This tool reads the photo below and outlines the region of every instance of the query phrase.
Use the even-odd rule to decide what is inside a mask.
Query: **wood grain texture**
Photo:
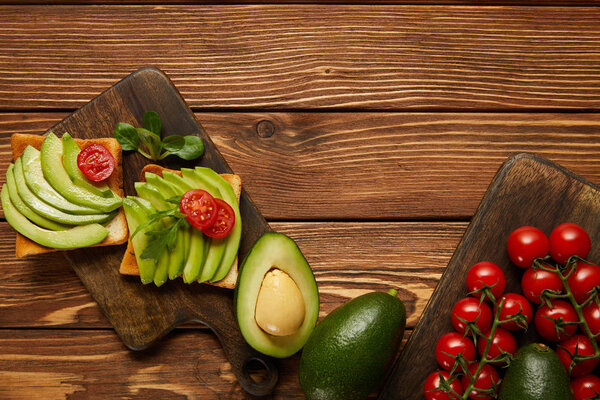
[[[324,5],[154,6],[69,6],[14,6],[0,7],[0,70],[0,109],[76,109],[124,76],[143,66],[157,66],[169,74],[191,106],[196,108],[275,109],[407,109],[430,110],[600,109],[600,69],[597,49],[600,45],[600,9],[595,7],[481,7]]]
[[[263,215],[272,220],[376,219],[466,219],[472,216],[495,173],[507,157],[518,152],[536,153],[562,165],[593,182],[600,183],[600,114],[450,113],[264,113],[196,113],[196,117],[234,171],[242,177],[243,185]],[[0,113],[0,182],[4,182],[4,174],[10,156],[9,137],[11,133],[41,133],[66,116],[60,113]]]
[[[405,302],[408,314],[408,327],[415,326],[448,261],[466,228],[466,223],[441,222],[389,223],[331,223],[308,222],[304,223],[271,223],[272,228],[293,238],[298,244],[314,271],[320,294],[320,318],[350,299],[373,290],[386,291],[391,287],[399,287],[399,297]],[[63,256],[56,253],[22,259],[14,258],[14,231],[3,221],[0,225],[0,257],[4,260],[0,272],[0,328],[55,328],[86,329],[111,328],[109,324],[88,292]]]
[[[324,5],[375,4],[406,5],[413,5],[417,4],[428,5],[474,5],[478,6],[487,5],[516,5],[521,6],[525,5],[540,6],[552,5],[555,6],[594,6],[599,4],[596,0],[372,0],[368,1],[362,0],[281,0],[277,1],[271,0],[221,0],[218,4],[230,4],[234,5],[243,4],[314,4]],[[215,4],[214,0],[129,0],[125,1],[113,0],[62,0],[58,1],[53,1],[52,4],[72,5],[129,4],[135,5],[138,4],[174,5],[189,4],[193,5],[204,4]],[[9,2],[21,5],[46,5],[47,3],[40,0],[18,0]]]

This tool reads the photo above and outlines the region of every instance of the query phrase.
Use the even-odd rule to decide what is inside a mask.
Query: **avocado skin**
[[[300,384],[308,400],[356,400],[364,399],[378,387],[385,374],[388,364],[394,357],[402,339],[406,321],[404,304],[394,295],[381,292],[372,292],[355,298],[332,312],[318,324],[304,347],[299,364],[299,376]]]
[[[506,373],[499,391],[499,400],[570,400],[574,398],[570,388],[569,378],[566,371],[554,351],[543,344],[532,343],[524,346],[517,352]]]

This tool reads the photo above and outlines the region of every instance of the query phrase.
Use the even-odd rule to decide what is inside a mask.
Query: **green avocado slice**
[[[174,185],[169,182],[167,182],[162,178],[154,173],[146,172],[145,177],[146,182],[153,186],[162,193],[165,199],[168,199],[177,195],[181,195],[185,192],[181,192]]]
[[[269,232],[262,235],[255,243],[241,265],[234,294],[234,301],[236,317],[241,331],[248,344],[261,353],[280,358],[288,357],[300,350],[308,339],[315,326],[319,310],[319,297],[318,290],[314,276],[310,267],[297,245],[292,239],[282,234],[274,232]],[[284,272],[294,281],[301,293],[305,308],[304,318],[298,329],[293,333],[286,336],[276,336],[266,333],[258,324],[255,318],[257,302],[264,278],[269,271],[275,268]]]
[[[108,198],[116,196],[106,184],[94,184],[89,181],[79,168],[77,161],[77,158],[81,150],[75,140],[71,137],[69,133],[65,132],[62,137],[63,155],[63,164],[66,171],[70,178],[76,185],[97,195]]]
[[[110,212],[120,207],[122,200],[117,197],[106,198],[95,194],[74,184],[66,171],[62,161],[63,153],[62,141],[57,136],[50,132],[43,141],[41,148],[41,163],[43,172],[45,178],[55,190],[68,200],[76,204],[93,208],[106,212]]]
[[[84,225],[92,223],[104,223],[112,219],[115,213],[107,214],[108,213],[101,214],[79,215],[69,214],[57,209],[41,200],[30,191],[25,182],[22,165],[21,158],[18,158],[15,162],[13,172],[18,193],[23,202],[37,213],[48,219],[62,224],[75,225]]]
[[[91,207],[80,206],[69,201],[57,192],[45,179],[42,171],[40,157],[40,152],[32,146],[27,146],[21,157],[25,182],[32,192],[41,199],[54,207],[66,212],[74,214],[98,214],[102,212]]]
[[[145,234],[151,227],[150,226],[143,229],[130,239],[133,246],[142,284],[146,284],[153,282],[156,268],[156,262],[152,259],[145,259],[141,258],[141,254],[148,244],[149,236]],[[139,226],[147,222],[150,214],[147,210],[152,207],[146,200],[140,199],[134,196],[127,196],[123,201],[123,207],[131,236],[136,231]]]
[[[13,228],[26,237],[39,244],[48,247],[60,249],[70,249],[91,246],[99,243],[108,235],[109,231],[101,225],[97,224],[90,224],[82,226],[77,226],[66,230],[54,231],[41,228],[30,221],[17,210],[12,204],[8,190],[7,185],[3,185],[1,190],[0,197],[6,220]]]
[[[11,163],[7,169],[6,178],[6,183],[10,199],[14,207],[23,215],[35,224],[44,228],[57,231],[60,230],[65,230],[69,228],[69,226],[57,223],[46,218],[38,214],[32,209],[25,204],[19,196],[16,185],[14,175],[14,164]]]

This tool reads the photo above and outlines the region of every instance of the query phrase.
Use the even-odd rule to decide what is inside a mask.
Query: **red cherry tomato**
[[[485,303],[480,304],[480,300],[472,297],[467,297],[458,301],[453,308],[451,317],[453,326],[458,332],[463,333],[467,330],[468,322],[474,322],[481,332],[487,331],[491,324],[492,320],[492,313],[490,307]]]
[[[507,249],[509,257],[514,264],[522,268],[529,268],[533,263],[534,259],[544,257],[549,253],[549,246],[548,239],[544,233],[537,228],[530,226],[523,226],[514,230],[509,236],[507,243]]]
[[[542,292],[546,289],[561,294],[564,288],[561,279],[557,273],[552,272],[541,269],[530,268],[526,270],[522,277],[521,284],[523,294],[531,303],[539,304],[542,302],[541,297]]]
[[[587,336],[581,335],[575,335],[559,343],[557,347],[556,353],[566,370],[569,371],[572,360],[571,355],[589,356],[595,354],[591,340]],[[582,376],[588,374],[593,370],[600,360],[598,359],[589,359],[576,364],[571,371],[571,376],[576,377]]]
[[[500,267],[492,262],[482,261],[472,266],[469,270],[466,277],[467,288],[469,292],[474,292],[481,289],[486,286],[489,287],[491,292],[494,297],[494,300],[501,296],[505,289],[506,281],[504,273]],[[471,293],[471,295],[479,299],[483,295],[480,291],[476,293]]]
[[[566,265],[567,261],[571,256],[576,255],[582,258],[587,257],[591,247],[591,241],[586,231],[578,225],[573,223],[564,223],[559,225],[551,232],[549,240],[550,246],[550,253],[553,259],[560,264]]]
[[[573,294],[576,301],[580,304],[584,302],[588,298],[590,293],[596,286],[600,286],[600,267],[596,265],[590,264],[580,261],[575,264],[575,271],[571,272],[572,266],[566,273],[568,276],[567,283]]]
[[[562,331],[557,331],[556,321],[562,319],[563,322],[578,322],[578,316],[575,310],[571,304],[565,301],[556,299],[551,301],[551,308],[546,304],[541,305],[536,312],[534,320],[536,331],[542,337],[547,340],[556,342],[564,340],[573,335],[577,329],[577,325],[562,325]]]
[[[484,364],[480,372],[475,378],[473,390],[470,391],[468,398],[480,400],[488,400],[496,397],[492,392],[487,396],[487,392],[481,393],[481,392],[495,387],[496,391],[499,380],[499,376],[495,368],[488,364]],[[461,377],[463,390],[466,390],[470,382],[470,377],[466,374]],[[468,367],[472,377],[474,376],[478,366],[478,364],[474,364]]]
[[[449,371],[453,368],[457,355],[462,353],[462,355],[468,363],[473,362],[476,354],[474,345],[472,340],[456,332],[450,332],[441,336],[436,345],[435,352],[436,359],[441,367]],[[460,371],[463,369],[459,366],[456,371]]]
[[[533,314],[531,305],[526,298],[521,295],[514,293],[506,293],[498,299],[496,304],[498,307],[503,299],[504,301],[502,308],[499,315],[499,321],[501,322],[509,319],[520,312],[525,317],[525,321],[528,325],[531,321]],[[511,331],[523,330],[525,327],[517,321],[511,321],[509,322],[502,323],[501,327]]]
[[[453,378],[449,384],[451,388],[458,396],[451,392],[445,392],[441,389],[439,389],[441,381],[440,374],[446,382],[451,379],[447,371],[436,371],[428,376],[424,385],[424,394],[426,400],[458,400],[463,393],[463,389],[460,380],[457,378]]]
[[[573,392],[574,396],[574,400],[586,400],[594,398],[597,398],[600,393],[600,378],[594,375],[589,374],[572,380],[571,383],[571,388]]]
[[[582,309],[583,316],[589,328],[593,335],[598,335],[600,332],[600,307],[599,307],[594,300]]]
[[[508,331],[502,328],[498,327],[494,330],[494,335],[492,339],[492,343],[489,349],[486,359],[491,360],[497,357],[504,352],[506,352],[514,355],[517,349],[517,343],[515,337]],[[489,331],[484,333],[484,337],[480,338],[477,344],[478,351],[480,356],[483,356],[486,347],[488,342],[487,338],[489,337],[490,333]]]
[[[95,182],[99,182],[105,180],[113,173],[115,165],[115,161],[112,155],[107,148],[99,144],[92,144],[81,151],[77,157],[77,164],[82,173],[89,179]]]
[[[216,220],[210,227],[203,229],[204,234],[213,238],[221,238],[225,237],[230,233],[233,228],[235,221],[235,215],[234,211],[230,205],[223,200],[217,198],[215,199],[218,209]]]
[[[200,189],[194,189],[187,192],[181,197],[179,205],[181,212],[187,216],[186,219],[194,228],[201,230],[211,227],[217,219],[218,213],[218,207],[214,197],[204,190]]]

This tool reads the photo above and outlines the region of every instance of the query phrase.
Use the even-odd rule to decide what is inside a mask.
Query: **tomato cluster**
[[[509,237],[507,248],[510,259],[517,266],[526,269],[522,277],[521,286],[524,296],[537,306],[534,318],[534,325],[537,333],[544,339],[550,342],[556,342],[556,352],[563,365],[572,377],[571,385],[576,400],[600,398],[600,378],[590,374],[600,361],[600,350],[597,343],[597,338],[600,333],[600,301],[597,294],[600,289],[600,267],[586,260],[591,248],[591,241],[586,231],[575,223],[563,223],[554,228],[549,237],[536,227],[524,226],[513,231]]]
[[[201,230],[206,235],[213,238],[222,238],[228,235],[233,228],[235,221],[235,215],[232,207],[223,200],[214,197],[206,191],[201,189],[192,189],[185,193],[181,198],[179,203],[180,211],[186,215],[186,220],[195,228]]]

